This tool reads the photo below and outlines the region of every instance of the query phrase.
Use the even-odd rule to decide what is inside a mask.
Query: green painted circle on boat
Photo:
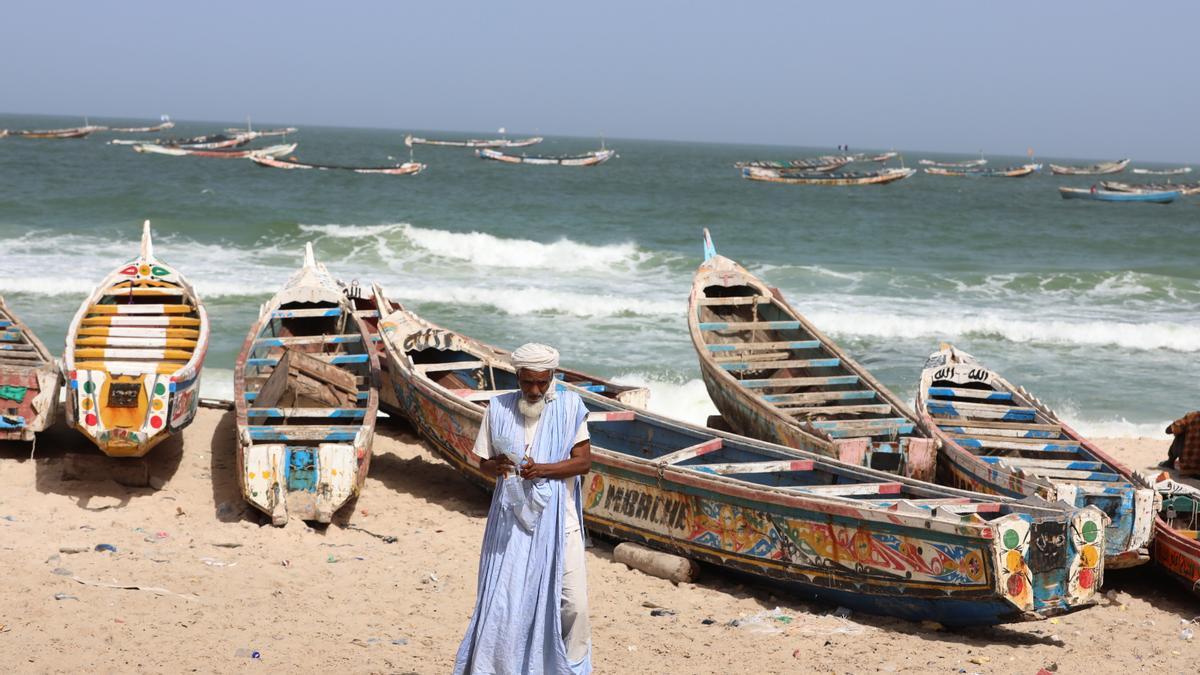
[[[160,382],[155,385],[154,391],[155,395],[159,395],[160,396],[166,393],[166,386]]]
[[[1003,537],[1003,543],[1007,549],[1013,549],[1017,547],[1020,542],[1019,534],[1014,530],[1005,530]]]
[[[1082,530],[1082,534],[1085,541],[1091,543],[1095,541],[1098,535],[1098,531],[1099,529],[1097,525],[1094,521],[1088,521],[1083,524]]]
[[[91,381],[87,381],[83,383],[83,388],[86,393],[90,394],[94,392],[94,385]]]

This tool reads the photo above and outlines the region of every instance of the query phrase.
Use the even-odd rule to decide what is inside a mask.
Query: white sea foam
[[[312,233],[333,238],[345,238],[352,239],[364,237],[371,237],[393,233],[399,234],[407,224],[403,223],[395,223],[394,224],[360,225],[325,224],[321,225],[300,224],[299,229],[303,232]]]
[[[615,382],[631,386],[646,387],[650,390],[649,410],[662,415],[702,426],[706,424],[708,416],[714,415],[718,412],[709,397],[703,381],[698,379],[692,379],[685,382],[665,380],[639,373],[632,373],[612,378]]]
[[[835,335],[863,336],[882,338],[905,338],[928,336],[935,338],[961,336],[994,336],[1011,342],[1073,345],[1114,346],[1137,351],[1163,349],[1182,352],[1200,352],[1200,332],[1194,326],[1177,323],[1149,321],[1141,323],[1097,320],[1087,321],[1068,321],[1056,320],[1034,321],[993,315],[957,316],[950,312],[940,317],[932,313],[921,315],[904,315],[885,313],[867,313],[821,310],[806,314],[820,329]]]
[[[586,294],[531,287],[513,288],[451,287],[420,287],[409,285],[394,284],[388,286],[388,293],[403,301],[491,306],[510,315],[547,314],[567,314],[580,317],[596,317],[638,315],[645,316],[672,315],[683,316],[679,302],[651,300],[631,296],[599,293]]]
[[[423,228],[406,224],[401,226],[405,236],[414,246],[439,257],[467,261],[478,267],[515,267],[559,271],[571,271],[580,269],[605,270],[618,266],[630,266],[646,258],[633,242],[600,246],[581,243],[565,238],[549,243],[523,239],[504,238],[481,232],[458,233],[443,230]]]
[[[201,377],[200,393],[201,397],[232,401],[234,396],[234,370],[228,369],[205,367],[202,372]]]

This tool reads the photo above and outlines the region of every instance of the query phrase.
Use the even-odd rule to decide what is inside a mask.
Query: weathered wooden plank
[[[352,395],[357,393],[358,385],[356,378],[353,374],[304,352],[293,349],[287,347],[286,352],[291,354],[291,368],[296,371],[314,379],[342,390]]]
[[[707,349],[711,352],[737,352],[759,350],[795,350],[820,348],[821,344],[818,340],[799,340],[795,341],[752,342],[728,344],[706,344]]]
[[[285,417],[297,417],[312,418],[316,417],[339,418],[361,418],[365,417],[367,410],[363,408],[338,408],[294,407],[254,407],[247,410],[248,416]]]
[[[1004,463],[1014,467],[1027,468],[1033,471],[1039,468],[1046,468],[1089,471],[1100,471],[1107,467],[1100,462],[1086,460],[1054,459],[998,456],[980,456],[979,459],[989,464],[995,464]]]
[[[737,330],[783,330],[796,329],[800,328],[800,322],[792,320],[782,320],[778,321],[723,322],[700,322],[698,326],[701,331]]]
[[[308,356],[329,364],[343,364],[364,363],[369,361],[369,354],[319,354],[305,354]],[[257,358],[248,358],[246,361],[247,366],[257,366],[262,367],[275,366],[279,359],[275,357],[259,357]]]
[[[180,338],[154,337],[90,336],[78,336],[75,342],[77,347],[155,347],[166,348],[170,347],[179,348],[194,349],[198,344],[197,340]]]
[[[931,415],[939,415],[990,419],[1002,421],[1033,421],[1036,417],[1035,409],[1027,407],[1000,405],[994,404],[927,400],[926,407]]]
[[[354,315],[361,318],[380,318],[380,314],[378,310],[372,309],[366,309],[362,310],[355,310]]]
[[[1001,510],[1002,504],[998,502],[973,502],[964,504],[947,504],[939,505],[934,507],[934,512],[946,512],[958,514],[975,513],[995,513]]]
[[[486,364],[482,361],[474,360],[472,361],[463,361],[442,363],[420,364],[416,364],[415,368],[422,373],[439,372],[459,370],[471,370],[484,367]]]
[[[1029,430],[1061,432],[1061,426],[1057,424],[1050,424],[980,420],[970,419],[963,417],[942,417],[934,420],[941,429],[948,430],[947,425],[952,425],[983,428],[1020,430],[1025,431]]]
[[[362,341],[362,335],[356,334],[298,336],[280,337],[271,337],[259,338],[255,340],[255,346],[279,347],[292,345],[309,344],[332,344],[355,343]]]
[[[788,351],[777,351],[727,354],[713,354],[713,361],[717,363],[747,362],[760,363],[785,360],[792,354]]]
[[[448,390],[454,395],[468,401],[478,401],[489,400],[496,396],[514,392],[520,390],[514,389],[490,390],[483,390],[467,389],[454,389]]]
[[[34,351],[14,350],[4,349],[0,354],[0,358],[15,360],[41,360],[41,355]]]
[[[965,448],[977,449],[984,448],[1014,450],[1041,450],[1055,452],[1079,452],[1081,445],[1077,441],[1053,439],[986,436],[968,436],[960,434],[947,434],[960,445]]]
[[[821,358],[819,359],[806,359],[773,361],[757,363],[745,362],[735,362],[719,364],[722,369],[732,371],[757,370],[766,370],[771,369],[775,370],[795,368],[813,368],[836,367],[841,364],[840,358]]]
[[[19,344],[0,344],[0,351],[10,351],[14,352],[19,351],[35,351],[35,347],[31,344],[25,343]]]
[[[144,326],[151,327],[155,326],[186,327],[196,327],[200,325],[200,319],[191,317],[145,316],[116,316],[107,315],[103,316],[89,316],[82,319],[80,326]]]
[[[88,308],[87,313],[93,315],[144,315],[187,314],[196,311],[195,307],[185,304],[131,304],[109,305],[95,304]]]
[[[192,357],[192,350],[170,349],[107,348],[94,348],[87,347],[75,349],[76,358],[128,359],[153,360],[168,360],[172,359],[186,361]]]
[[[838,496],[847,496],[881,494],[897,494],[901,492],[902,487],[900,483],[890,482],[869,482],[867,483],[853,483],[830,485],[815,485],[788,487],[786,489],[816,494]]]
[[[247,427],[252,440],[267,441],[351,441],[355,439],[360,426],[293,425],[255,425]]]
[[[777,461],[750,462],[689,465],[682,468],[691,468],[700,471],[722,475],[727,475],[797,471],[812,471],[814,464],[812,460],[781,460]]]
[[[772,300],[771,296],[765,295],[754,295],[752,296],[707,297],[697,298],[697,304],[701,306],[730,306],[756,304],[769,304]]]
[[[1027,470],[1026,473],[1047,478],[1056,479],[1068,479],[1088,481],[1109,482],[1115,482],[1123,479],[1116,473],[1106,472],[1078,471],[1073,470],[1032,467]]]
[[[1007,392],[965,388],[942,387],[931,387],[927,389],[928,396],[953,397],[995,401],[1013,401],[1013,396],[1011,392]]]
[[[587,417],[587,423],[613,422],[630,421],[636,420],[636,414],[632,411],[615,411],[611,412],[590,412]]]
[[[257,393],[257,405],[264,407],[271,407],[276,405],[287,389],[289,377],[292,350],[285,350],[276,367],[271,373]]]
[[[844,400],[853,400],[872,399],[876,397],[876,392],[872,390],[845,390],[843,391],[825,391],[767,395],[762,396],[762,400],[782,406],[789,404],[807,404],[811,403]]]
[[[722,449],[724,441],[720,438],[714,438],[676,451],[663,456],[654,461],[661,465],[668,465],[677,464],[686,460],[705,455]]]
[[[893,412],[892,404],[884,403],[876,404],[833,406],[822,406],[797,409],[787,409],[788,413],[793,416],[833,415],[870,413],[875,414],[885,414]]]
[[[342,311],[341,307],[333,307],[331,308],[293,309],[272,311],[271,316],[274,319],[306,318],[321,317],[331,317],[340,316]]]
[[[129,326],[131,327],[80,327],[76,333],[80,336],[144,337],[153,338],[174,338],[198,340],[199,336],[199,330],[183,328],[144,327]]]
[[[785,378],[749,379],[737,380],[741,386],[749,388],[769,388],[803,386],[828,386],[857,384],[860,380],[856,374],[846,376],[799,377]]]
[[[253,402],[258,398],[259,394],[258,392],[244,392],[244,397],[247,402]],[[356,400],[363,401],[369,400],[370,392],[361,391],[356,394]]]

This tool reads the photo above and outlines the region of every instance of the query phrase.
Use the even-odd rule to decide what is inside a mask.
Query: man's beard
[[[527,419],[534,420],[539,419],[547,404],[546,396],[540,397],[536,402],[531,403],[523,396],[518,399],[518,408],[520,413]]]

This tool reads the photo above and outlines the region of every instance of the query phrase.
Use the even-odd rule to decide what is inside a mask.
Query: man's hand
[[[500,455],[494,458],[481,460],[480,467],[484,474],[494,478],[509,474],[514,471],[516,467],[508,457],[504,455]]]
[[[523,479],[530,480],[553,477],[549,471],[549,465],[536,463],[530,460],[524,464],[520,470],[520,475]]]

